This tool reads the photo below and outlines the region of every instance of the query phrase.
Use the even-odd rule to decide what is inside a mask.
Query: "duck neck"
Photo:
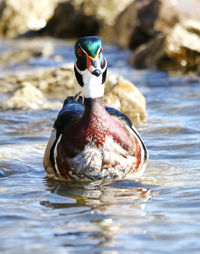
[[[104,100],[103,97],[99,97],[101,98],[85,98],[84,101],[84,105],[85,107],[84,116],[98,115],[96,114],[100,115],[104,112],[106,111],[105,108],[104,104]]]

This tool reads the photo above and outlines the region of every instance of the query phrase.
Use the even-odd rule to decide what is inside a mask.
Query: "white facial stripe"
[[[90,57],[90,58],[95,59],[98,55],[102,46],[100,44],[99,50],[98,48],[97,53],[95,57],[95,58]],[[79,46],[84,53],[89,56],[87,52],[82,48],[80,44],[79,45]]]
[[[76,62],[78,61],[75,61],[75,66],[78,73],[82,75],[86,72],[87,68],[84,70],[83,71],[79,69]],[[102,68],[98,68],[102,71],[102,73],[106,70],[107,66],[107,61],[105,57],[104,56],[105,65],[103,69]]]

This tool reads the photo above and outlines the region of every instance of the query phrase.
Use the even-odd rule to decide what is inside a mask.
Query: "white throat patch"
[[[82,93],[83,97],[88,98],[99,98],[104,96],[104,84],[102,84],[102,74],[99,76],[98,77],[92,74],[87,70],[83,71],[85,72],[82,72],[83,81],[84,85],[82,89]]]

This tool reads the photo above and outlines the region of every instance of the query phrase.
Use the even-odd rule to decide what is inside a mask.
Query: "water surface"
[[[103,51],[108,60],[110,69],[123,75],[137,85],[147,99],[147,121],[139,130],[148,148],[150,156],[150,162],[143,177],[135,181],[72,183],[61,182],[46,178],[42,165],[42,160],[45,146],[48,140],[52,124],[57,114],[57,110],[15,111],[0,112],[0,248],[0,253],[6,254],[33,253],[51,254],[56,253],[148,253],[200,253],[200,164],[200,93],[199,78],[186,76],[170,76],[162,72],[137,71],[125,64],[131,52],[122,51],[115,47],[107,45]],[[52,55],[48,58],[42,57],[36,57],[19,64],[11,65],[1,68],[1,75],[8,71],[16,71],[41,67],[45,68],[73,62],[73,50],[71,42],[55,41]],[[2,43],[0,47],[1,53],[8,44]],[[10,42],[9,46],[14,47],[15,43]]]

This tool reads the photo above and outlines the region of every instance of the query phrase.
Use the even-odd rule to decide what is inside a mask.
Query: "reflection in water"
[[[137,182],[129,181],[124,181],[118,182],[114,181],[101,181],[89,182],[75,183],[64,181],[57,181],[53,179],[47,179],[47,185],[51,192],[62,196],[66,196],[72,198],[76,200],[76,206],[87,205],[91,206],[93,209],[97,209],[103,206],[109,206],[115,204],[127,202],[133,203],[134,202],[143,202],[149,200],[151,196],[150,194],[150,190],[145,188]]]
[[[82,247],[87,245],[92,237],[94,243],[95,241],[99,247],[102,246],[113,247],[117,245],[116,241],[117,235],[120,235],[126,226],[129,233],[135,234],[142,233],[138,227],[134,227],[135,222],[137,222],[139,218],[146,216],[145,203],[152,198],[151,189],[137,182],[129,181],[116,182],[106,181],[101,181],[82,183],[62,182],[51,179],[47,179],[47,185],[51,193],[67,198],[61,202],[57,199],[51,198],[47,200],[43,200],[39,203],[43,206],[58,209],[59,213],[65,214],[68,219],[60,226],[56,228],[55,236],[62,238],[66,246],[72,245]],[[67,243],[72,237],[76,243],[71,242]],[[76,242],[77,238],[81,239],[81,244]],[[73,214],[71,214],[71,210],[73,208]],[[131,224],[131,230],[128,229]]]

